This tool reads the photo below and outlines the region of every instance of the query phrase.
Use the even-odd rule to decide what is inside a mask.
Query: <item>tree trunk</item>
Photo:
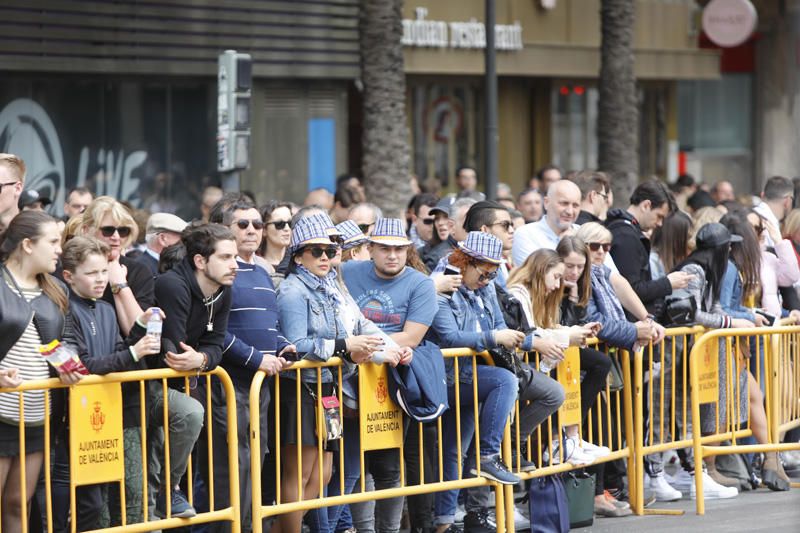
[[[410,154],[405,109],[405,76],[403,64],[402,35],[402,0],[362,0],[360,18],[361,78],[363,85],[363,152],[362,167],[368,200],[380,206],[385,216],[404,218],[403,214],[411,194],[409,175]]]
[[[639,167],[638,152],[639,127],[636,82],[634,70],[633,36],[634,32],[635,0],[601,0],[601,60],[597,128],[598,150],[598,168],[611,174],[615,203],[626,206],[630,195],[638,180]]]

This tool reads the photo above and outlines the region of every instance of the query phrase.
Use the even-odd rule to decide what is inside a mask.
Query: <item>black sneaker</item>
[[[511,485],[518,484],[521,480],[508,469],[504,463],[500,460],[499,455],[484,457],[480,462],[481,476],[492,480],[502,484]],[[477,469],[472,468],[470,472],[474,475],[478,475]]]
[[[517,457],[517,454],[512,454],[511,465],[513,471],[524,472],[531,472],[535,471],[537,467],[535,463],[527,460],[524,454]]]
[[[480,511],[471,511],[466,513],[464,520],[464,533],[495,533],[497,528],[495,521],[485,509]]]
[[[190,518],[196,516],[196,511],[188,501],[180,489],[171,490],[171,513],[170,517],[175,518]],[[160,518],[167,518],[166,507],[166,496],[163,487],[159,492],[156,505],[155,515]]]

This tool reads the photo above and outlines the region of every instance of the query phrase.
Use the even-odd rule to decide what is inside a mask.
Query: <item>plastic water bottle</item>
[[[159,342],[161,338],[163,322],[161,317],[160,308],[154,307],[150,309],[150,317],[148,320],[146,329],[147,335],[150,335],[156,338]]]
[[[540,356],[539,369],[539,371],[545,374],[549,374],[550,373],[552,369],[552,365],[549,360],[542,356]]]

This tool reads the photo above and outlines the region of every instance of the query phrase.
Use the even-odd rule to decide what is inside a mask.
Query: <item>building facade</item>
[[[518,191],[537,168],[553,163],[567,170],[597,167],[597,80],[600,64],[600,0],[497,0],[496,5],[497,41],[497,70],[499,81],[499,178]],[[485,3],[481,0],[414,0],[404,3],[405,67],[408,77],[408,111],[412,140],[414,171],[422,180],[434,177],[449,187],[456,168],[464,164],[483,169],[484,117],[483,82],[485,30],[483,26]],[[676,175],[678,158],[677,97],[678,80],[719,79],[719,52],[698,47],[697,4],[691,0],[640,0],[636,2],[635,51],[635,71],[640,85],[640,174]]]
[[[0,44],[0,59],[4,72],[0,87],[0,151],[18,153],[29,164],[27,187],[39,190],[54,199],[54,211],[59,214],[66,189],[83,184],[98,194],[110,194],[137,207],[174,212],[190,219],[197,214],[199,195],[205,185],[219,183],[216,166],[217,55],[227,49],[249,52],[253,58],[251,169],[242,175],[242,188],[258,191],[258,199],[303,197],[309,184],[333,185],[336,174],[347,169],[348,87],[358,75],[358,0],[335,0],[311,2],[178,0],[166,3],[36,0],[11,0],[0,3],[0,25],[5,39]]]

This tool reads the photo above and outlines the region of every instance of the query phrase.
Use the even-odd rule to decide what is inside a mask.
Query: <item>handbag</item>
[[[667,325],[681,326],[694,324],[697,307],[696,300],[690,292],[684,289],[676,289],[669,295],[665,297],[664,314],[664,318],[663,323]]]
[[[570,528],[587,527],[593,525],[594,511],[595,477],[587,473],[568,472],[564,478],[564,486],[568,502]]]
[[[530,533],[565,533],[570,531],[570,515],[566,492],[560,476],[556,474],[531,479],[528,494],[528,501],[530,513]]]
[[[517,376],[519,384],[519,391],[525,390],[532,381],[534,371],[530,366],[519,359],[515,352],[502,346],[487,350],[493,360],[496,367],[503,368],[513,373]]]
[[[607,379],[610,392],[616,392],[622,390],[624,387],[624,383],[623,372],[619,360],[615,357],[609,357],[611,362],[610,369]]]

